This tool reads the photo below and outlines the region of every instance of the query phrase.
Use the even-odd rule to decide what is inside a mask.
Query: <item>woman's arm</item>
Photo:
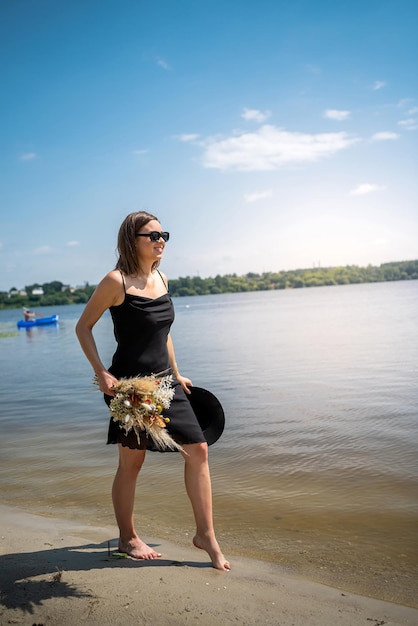
[[[97,377],[100,390],[109,395],[113,395],[112,386],[116,382],[116,378],[110,374],[100,359],[92,330],[94,326],[106,310],[111,306],[118,304],[123,292],[122,278],[119,272],[113,271],[104,277],[97,287],[87,304],[76,326],[76,333],[82,349],[91,365]]]
[[[178,380],[181,386],[186,393],[189,394],[191,393],[188,387],[192,386],[192,381],[188,378],[180,375],[176,361],[172,339],[169,333],[167,340],[167,345],[170,365],[172,369],[174,374]]]

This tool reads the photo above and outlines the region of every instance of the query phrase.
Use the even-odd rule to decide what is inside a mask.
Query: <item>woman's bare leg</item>
[[[199,548],[206,550],[210,556],[214,568],[225,571],[230,570],[230,565],[223,555],[216,539],[213,525],[212,506],[212,493],[210,475],[208,461],[208,448],[207,444],[190,444],[183,446],[188,455],[183,455],[185,462],[185,483],[187,493],[191,502],[196,524],[196,534],[193,540],[194,545]]]
[[[119,546],[119,551],[128,553],[132,558],[143,559],[153,559],[161,556],[141,540],[135,531],[133,510],[136,484],[137,477],[145,458],[145,450],[134,450],[119,444],[119,465],[114,480],[112,490],[112,497],[116,520],[120,531]]]

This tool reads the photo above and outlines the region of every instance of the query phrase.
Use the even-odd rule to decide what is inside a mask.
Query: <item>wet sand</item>
[[[279,565],[233,556],[231,573],[222,573],[213,569],[205,554],[191,547],[185,547],[157,537],[144,537],[147,542],[156,547],[163,555],[161,559],[146,562],[112,556],[117,545],[114,527],[93,527],[68,520],[34,515],[12,507],[0,506],[1,530],[0,580],[1,588],[0,624],[32,624],[72,626],[79,623],[98,624],[158,624],[162,626],[198,623],[204,626],[219,624],[302,626],[355,626],[363,624],[367,626],[412,626],[418,622],[418,610],[352,594],[289,574]]]

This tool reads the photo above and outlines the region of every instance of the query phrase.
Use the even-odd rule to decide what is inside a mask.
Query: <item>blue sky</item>
[[[286,0],[152,0],[15,0],[0,3],[0,38],[3,95],[0,102],[3,131],[1,141],[0,290],[56,280],[71,284],[96,283],[114,266],[116,235],[121,221],[130,211],[147,210],[157,215],[171,235],[162,266],[168,277],[271,271],[348,264],[363,265],[418,258],[417,147],[418,128],[417,45],[418,3],[414,0]]]

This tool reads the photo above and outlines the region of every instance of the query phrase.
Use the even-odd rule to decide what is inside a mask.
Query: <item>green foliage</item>
[[[218,293],[228,293],[263,290],[289,289],[296,288],[363,283],[418,279],[418,260],[410,261],[387,263],[378,267],[370,265],[366,267],[353,266],[291,270],[287,271],[256,273],[250,272],[243,276],[231,275],[217,276],[204,279],[197,277],[192,278],[188,277],[170,280],[170,291],[173,296],[181,296],[202,295]]]
[[[377,266],[368,265],[368,267],[350,266],[293,270],[289,271],[267,272],[260,274],[251,272],[239,277],[235,274],[205,278],[188,276],[170,280],[170,293],[175,297],[268,290],[286,289],[346,284],[380,282],[418,279],[418,260],[387,263]],[[85,304],[91,296],[95,288],[87,283],[82,288],[74,289],[65,288],[59,280],[41,285],[36,284],[25,287],[28,296],[18,295],[14,287],[8,292],[0,292],[0,309],[27,307],[33,309],[40,306],[55,306],[69,304]],[[32,295],[32,290],[41,287],[44,295]]]
[[[50,283],[27,285],[24,290],[27,295],[20,295],[14,287],[8,292],[0,292],[0,309],[11,308],[21,308],[26,307],[32,309],[42,306],[55,306],[71,304],[85,304],[89,299],[95,288],[87,283],[83,287],[76,289],[65,288],[62,282],[58,281],[54,281]],[[32,291],[37,288],[42,288],[44,295],[33,295]]]

